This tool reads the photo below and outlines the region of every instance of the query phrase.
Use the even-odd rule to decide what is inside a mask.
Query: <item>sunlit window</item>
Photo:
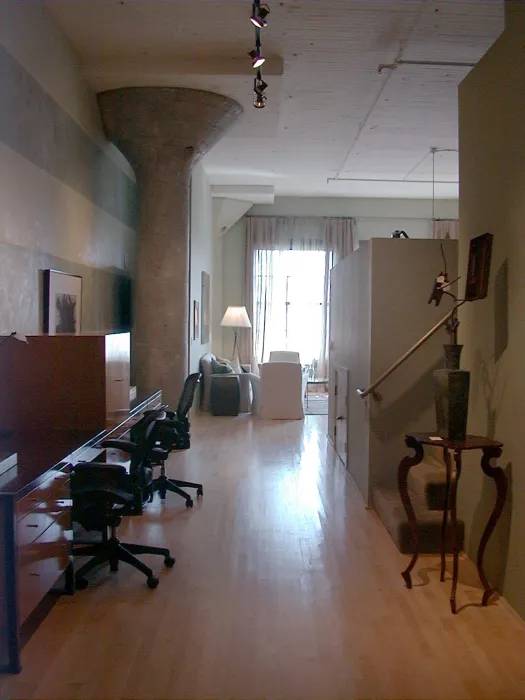
[[[299,352],[301,363],[310,367],[312,377],[316,375],[320,359],[325,356],[328,310],[325,302],[331,258],[331,254],[323,251],[277,251],[257,250],[254,256],[254,307],[256,346],[259,352],[259,361],[267,361],[271,350],[290,350]]]

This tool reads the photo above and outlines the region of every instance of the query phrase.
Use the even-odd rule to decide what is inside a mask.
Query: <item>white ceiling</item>
[[[453,150],[435,153],[435,197],[457,197],[457,86],[469,70],[468,66],[420,65],[424,62],[476,63],[503,30],[504,0],[270,0],[269,26],[262,32],[263,52],[268,58],[264,77],[269,84],[267,108],[257,111],[252,105],[253,76],[247,51],[254,47],[254,31],[249,19],[252,2],[239,0],[43,0],[80,54],[85,74],[95,90],[134,85],[174,85],[206,89],[232,96],[244,105],[245,114],[223,140],[203,159],[213,185],[273,185],[278,196],[428,197],[432,195],[432,148]],[[391,64],[397,59],[417,62],[378,72],[379,64]]]

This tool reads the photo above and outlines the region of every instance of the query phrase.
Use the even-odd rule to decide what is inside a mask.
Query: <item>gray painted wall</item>
[[[450,280],[457,276],[458,241],[386,239],[372,239],[371,244],[371,380],[377,378],[440,320],[452,306],[452,299],[444,297],[439,307],[427,304],[435,277],[443,268],[440,244],[443,244]],[[382,398],[381,403],[370,399],[370,488],[379,485],[396,489],[398,461],[406,454],[404,434],[411,431],[432,431],[436,426],[435,410],[433,400],[432,373],[434,369],[443,367],[443,344],[448,343],[449,335],[443,328],[420,348],[382,384],[378,390]]]
[[[355,389],[369,385],[370,379],[370,360],[371,318],[370,314],[371,254],[371,241],[361,242],[360,247],[331,270],[330,366],[338,365],[349,370],[349,387],[347,420],[348,432],[347,443],[348,447],[347,467],[365,500],[368,498],[369,470],[369,413],[367,404],[357,396]]]
[[[357,395],[356,390],[365,388],[401,356],[443,317],[452,304],[446,300],[437,308],[427,303],[435,277],[443,268],[440,241],[377,238],[361,243],[360,247],[333,269],[331,278],[332,296],[331,360],[349,369],[348,424],[348,444],[347,465],[365,501],[370,503],[370,490],[377,485],[395,488],[398,463],[406,451],[404,444],[404,433],[416,430],[430,431],[436,427],[431,379],[433,369],[443,366],[443,345],[448,339],[446,331],[439,331],[377,389],[383,399],[377,403],[371,396],[364,400]],[[457,241],[442,241],[451,278],[457,271]]]
[[[459,87],[460,151],[460,266],[465,269],[470,238],[488,231],[494,235],[490,283],[487,299],[468,305],[461,314],[460,340],[465,344],[465,367],[471,370],[471,396],[469,418],[469,432],[497,439],[505,443],[500,464],[506,471],[509,481],[509,493],[506,507],[486,551],[484,565],[489,579],[521,615],[525,618],[525,511],[522,505],[525,495],[525,444],[523,440],[525,393],[525,287],[523,280],[525,265],[525,132],[523,126],[525,111],[525,53],[522,48],[525,31],[525,2],[511,2],[507,8],[510,21],[506,30]],[[459,512],[466,522],[468,555],[475,557],[481,534],[494,503],[495,491],[493,482],[481,473],[478,455],[466,455],[461,483],[458,490]]]
[[[83,301],[82,330],[88,332],[104,332],[129,329],[129,313],[123,311],[129,300],[129,278],[133,275],[136,207],[135,183],[128,166],[104,139],[94,96],[82,77],[77,56],[40,3],[1,3],[0,8],[0,69],[2,73],[2,100],[0,104],[0,273],[0,333],[16,330],[29,334],[41,333],[42,308],[41,271],[49,267],[83,277]]]

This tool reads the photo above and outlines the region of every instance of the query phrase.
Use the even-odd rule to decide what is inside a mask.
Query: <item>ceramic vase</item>
[[[462,345],[444,345],[444,368],[434,371],[433,375],[437,428],[437,433],[439,437],[452,440],[462,440],[466,438],[470,381],[470,372],[460,369],[460,360]]]

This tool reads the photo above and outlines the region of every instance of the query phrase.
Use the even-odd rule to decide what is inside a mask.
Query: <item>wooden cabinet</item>
[[[130,333],[102,335],[56,336],[27,336],[27,344],[13,341],[0,345],[0,372],[3,379],[3,390],[0,394],[0,429],[4,432],[24,432],[89,429],[101,429],[121,422],[129,412],[130,356]]]

